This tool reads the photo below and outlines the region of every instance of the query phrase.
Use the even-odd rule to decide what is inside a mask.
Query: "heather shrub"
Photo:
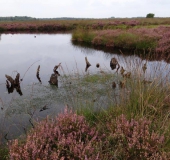
[[[114,157],[120,159],[129,160],[134,159],[132,160],[139,159],[165,159],[167,158],[165,154],[166,153],[163,153],[162,149],[164,142],[164,136],[162,135],[157,134],[152,128],[151,130],[151,121],[148,120],[144,118],[142,118],[138,120],[130,119],[132,120],[127,120],[125,116],[126,115],[122,115],[117,118],[116,117],[116,122],[114,121],[112,122],[107,124],[109,131],[110,135],[108,137],[110,148],[114,148],[112,149],[115,150],[114,155]]]
[[[169,31],[169,27],[163,26],[158,26],[160,27],[146,28],[148,27],[138,28],[130,28],[125,30],[118,28],[120,29],[109,29],[93,31],[93,30],[88,31],[88,32],[83,30],[81,31],[75,31],[72,36],[72,40],[75,41],[81,41],[95,45],[100,45],[108,47],[115,47],[129,49],[133,49],[151,51],[159,53],[169,53],[170,49],[169,36],[170,35]]]
[[[156,49],[157,52],[160,53],[169,53],[170,51],[170,37],[169,39],[170,35],[170,32],[168,27],[167,26],[167,31],[163,33],[162,37],[161,38],[158,43],[158,45]]]
[[[98,159],[99,154],[96,151],[95,147],[99,143],[97,139],[98,139],[98,132],[93,128],[88,125],[84,117],[76,114],[72,112],[72,110],[65,109],[64,113],[59,114],[57,118],[51,120],[48,118],[43,121],[38,123],[34,130],[33,130],[27,135],[25,143],[16,139],[12,141],[9,145],[10,159],[15,160],[26,160],[24,159],[31,160],[35,159],[48,160],[52,160],[61,159],[65,160],[70,159],[68,160],[74,159],[72,160],[86,159],[93,160]]]

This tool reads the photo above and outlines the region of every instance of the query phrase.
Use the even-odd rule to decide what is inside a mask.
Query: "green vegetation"
[[[17,16],[13,17],[0,17],[0,21],[25,21],[36,20],[36,18],[29,17],[25,16]]]
[[[124,30],[129,28],[142,27],[154,26],[165,25],[170,25],[170,18],[124,18],[120,19],[116,18],[112,19],[113,18],[107,19],[80,19],[68,18],[40,19],[36,19],[29,17],[1,17],[0,23],[0,27],[5,31],[33,31],[45,32],[64,31],[68,31],[78,29],[86,30],[88,29],[93,30],[120,29]]]
[[[21,31],[38,32],[46,32],[69,31],[73,31],[72,41],[83,42],[95,45],[101,45],[107,47],[114,47],[129,50],[127,49],[134,50],[144,50],[150,52],[165,53],[169,52],[170,48],[169,44],[169,32],[170,18],[155,18],[149,19],[151,18],[122,19],[118,19],[114,18],[110,19],[66,19],[68,20],[63,19],[55,20],[57,19],[47,20],[38,20],[30,19],[30,17],[24,17],[28,20],[24,21],[20,20],[21,21],[0,21],[0,32],[10,31],[15,32]]]
[[[119,29],[115,29],[99,30],[95,31],[91,30],[87,31],[77,30],[73,33],[72,37],[72,41],[83,42],[98,46],[101,46],[124,49],[129,50],[143,51],[160,53],[168,53],[170,49],[169,43],[168,43],[170,40],[167,35],[169,35],[169,29],[170,27],[164,26],[156,26],[158,27],[148,28],[143,27],[137,28],[130,28],[125,30]]]
[[[8,158],[9,151],[8,150],[7,146],[1,146],[1,143],[0,146],[0,160],[7,160]]]
[[[161,69],[158,65],[150,74],[148,71],[146,62],[128,61],[125,58],[124,71],[121,65],[118,72],[113,71],[101,70],[98,73],[90,75],[89,74],[81,75],[77,74],[73,75],[61,76],[62,86],[57,89],[49,89],[49,91],[55,93],[55,98],[62,100],[64,103],[68,104],[68,108],[72,109],[77,113],[76,115],[69,112],[66,112],[63,116],[61,113],[58,119],[61,127],[57,128],[58,122],[45,120],[39,124],[36,128],[31,130],[30,135],[38,135],[37,140],[39,139],[45,146],[49,140],[50,144],[54,142],[53,148],[60,145],[58,155],[53,154],[48,156],[57,156],[61,157],[63,152],[66,152],[68,156],[74,157],[78,155],[85,156],[82,152],[75,152],[74,148],[78,145],[87,150],[87,156],[97,157],[98,153],[101,159],[108,159],[114,156],[121,159],[134,159],[143,157],[143,159],[162,158],[169,158],[168,156],[170,152],[170,137],[169,132],[170,128],[169,111],[170,104],[169,106],[170,89],[168,81],[163,81],[168,75],[169,71],[166,70],[167,75],[162,74]],[[42,150],[40,155],[39,153],[39,149],[37,149],[43,145],[36,143],[36,139],[31,138],[35,136],[28,136],[27,140],[25,140],[25,135],[21,142],[17,140],[10,145],[10,154],[12,157],[19,156],[26,156],[31,153],[29,148],[26,146],[31,146],[35,149],[37,157],[42,156],[47,156]],[[73,134],[72,139],[65,143],[62,140],[61,143],[56,143],[55,139],[42,139],[48,135],[52,138],[54,134],[52,129],[56,127],[56,131],[61,128],[61,132],[71,135]],[[96,131],[94,135],[82,138],[83,144],[76,140],[81,138],[82,127],[85,127],[86,135],[90,135]],[[3,157],[8,155],[8,150],[6,148],[1,149],[0,156]],[[62,138],[60,133],[57,137],[59,142]],[[66,145],[71,141],[73,141],[75,145]],[[89,144],[90,150],[86,147],[87,142]],[[45,149],[51,149],[49,144]],[[95,148],[93,154],[89,151]],[[46,129],[48,129],[48,133],[43,136],[43,133],[47,133]],[[41,124],[48,127],[41,127]],[[24,143],[28,144],[23,148]],[[165,65],[163,70],[167,68]],[[49,125],[45,125],[47,121]],[[112,85],[114,81],[115,86]],[[72,125],[71,129],[68,128]]]
[[[152,13],[150,13],[146,15],[146,18],[154,18],[154,14]]]
[[[57,98],[61,89],[63,93],[60,97],[71,111],[63,114],[60,114],[56,122],[48,120],[49,118],[39,124],[36,128],[31,130],[30,135],[21,145],[17,139],[10,147],[10,152],[11,156],[28,156],[26,155],[34,156],[27,147],[32,145],[38,158],[42,156],[57,156],[61,158],[64,152],[66,156],[75,157],[79,156],[84,157],[84,152],[79,152],[77,145],[82,147],[85,151],[86,149],[87,157],[95,157],[99,156],[102,159],[108,159],[113,156],[119,159],[135,159],[139,158],[146,159],[160,159],[162,158],[169,159],[170,147],[170,137],[169,133],[170,127],[169,113],[170,104],[169,106],[170,89],[169,82],[164,80],[168,75],[169,71],[166,70],[167,75],[162,74],[160,71],[166,69],[167,65],[162,68],[158,66],[151,72],[148,71],[146,62],[129,61],[125,60],[124,68],[126,72],[123,72],[122,65],[117,74],[115,71],[111,72],[102,70],[99,73],[90,75],[89,74],[81,75],[77,75],[61,76],[62,86],[58,89],[54,91]],[[36,140],[40,140],[45,145],[48,141],[53,144],[52,148],[59,147],[57,154],[49,154],[56,150],[51,151],[50,145],[46,145],[45,150],[50,150],[50,152],[45,152],[41,151],[39,155],[39,149],[42,145],[36,142]],[[67,134],[69,135],[68,141],[62,140],[61,134],[57,135],[58,131],[65,135],[64,139],[68,139]],[[42,134],[45,133],[47,128],[49,134]],[[85,148],[87,143],[89,144],[89,148]],[[91,151],[95,148],[93,155]],[[53,133],[53,128],[55,128],[55,133]],[[53,139],[53,135],[58,136]],[[115,86],[113,86],[113,82],[115,82]],[[85,131],[86,135],[82,135]],[[32,138],[37,136],[37,139]],[[72,111],[73,109],[77,114]],[[130,76],[126,76],[130,73]],[[48,139],[50,136],[52,139]],[[71,145],[73,143],[76,145]],[[74,150],[76,148],[77,152]]]
[[[29,136],[25,139],[19,138],[11,143],[9,147],[10,151],[10,156],[34,156],[30,154],[31,150],[30,146],[35,148],[37,159],[47,153],[53,157],[57,156],[61,159],[65,155],[79,159],[82,159],[78,156],[92,156],[92,160],[98,156],[102,159],[110,159],[114,157],[116,159],[146,159],[169,159],[170,151],[170,121],[169,117],[170,113],[170,88],[168,80],[167,81],[169,72],[166,65],[162,68],[156,65],[155,70],[148,71],[147,66],[147,61],[133,62],[124,60],[125,64],[119,67],[125,67],[125,73],[119,68],[118,72],[99,69],[98,73],[81,75],[78,73],[74,75],[65,75],[60,77],[61,85],[59,88],[45,86],[43,91],[44,95],[40,96],[41,90],[34,93],[31,92],[31,99],[25,106],[25,102],[17,100],[15,105],[21,108],[13,107],[12,112],[21,113],[26,112],[31,117],[29,113],[31,109],[35,111],[40,106],[42,106],[48,102],[61,102],[68,105],[67,106],[71,110],[64,115],[60,115],[59,125],[54,121],[50,122],[48,118],[42,122],[35,128],[28,133],[35,136]],[[117,47],[127,49],[140,50],[159,53],[169,53],[170,49],[169,31],[170,19],[161,19],[156,18],[152,19],[140,19],[129,21],[129,19],[87,20],[47,21],[39,21],[17,22],[0,22],[0,29],[6,31],[45,31],[74,30],[72,37],[73,41],[81,42],[108,47]],[[0,159],[7,159],[8,153],[8,149],[2,146],[0,149]],[[53,131],[54,127],[61,134],[52,136],[57,133]],[[79,152],[80,145],[84,151]],[[42,145],[47,152],[41,150]],[[55,149],[57,149],[59,155],[56,155]],[[10,114],[10,107],[6,115]],[[68,137],[73,139],[66,141]]]

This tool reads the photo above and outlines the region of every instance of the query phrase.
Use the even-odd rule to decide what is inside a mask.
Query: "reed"
[[[158,64],[154,69],[148,64],[149,62],[140,60],[138,61],[133,61],[125,59],[123,64],[119,59],[117,60],[121,68],[113,70],[99,68],[98,72],[94,74],[90,74],[88,71],[84,73],[77,72],[70,75],[60,72],[61,75],[59,80],[61,84],[59,88],[46,88],[52,90],[56,97],[66,104],[68,111],[62,114],[60,114],[56,122],[52,117],[52,122],[48,119],[36,124],[34,129],[31,130],[30,134],[35,136],[28,136],[27,139],[22,139],[22,144],[17,140],[11,142],[10,149],[10,156],[13,157],[28,156],[20,153],[28,153],[28,155],[32,154],[27,144],[34,144],[34,155],[39,156],[43,156],[44,154],[48,157],[57,156],[62,157],[64,152],[71,157],[80,156],[86,157],[85,156],[82,152],[76,151],[78,145],[81,145],[83,151],[87,149],[87,158],[88,157],[103,159],[117,158],[124,159],[135,159],[140,158],[147,159],[160,158],[168,159],[169,153],[170,140],[169,132],[170,126],[169,113],[169,99],[170,95],[169,80],[169,73],[168,64],[163,68]],[[54,132],[53,128],[56,128],[58,134],[60,132],[60,128],[63,129],[64,126],[66,130],[61,130],[64,135],[71,134],[73,139],[68,139],[68,143],[74,142],[75,146],[68,147],[67,144],[56,140],[58,137],[60,140],[60,133],[55,139],[49,139]],[[80,129],[82,125],[87,129],[86,131],[89,136],[94,127],[95,129],[96,136],[90,138],[81,139],[84,145],[79,144],[80,141],[77,141],[76,135],[80,138],[83,133]],[[38,148],[42,149],[41,144],[37,144],[38,139],[42,139],[43,144],[49,152],[44,152],[41,150],[41,155]],[[61,144],[61,150],[59,149],[58,155],[54,154],[54,148]],[[51,141],[55,144],[52,148],[49,145]],[[50,135],[42,133],[49,133],[44,129],[50,130]],[[85,147],[88,142],[90,149]],[[96,152],[91,153],[92,148]],[[59,129],[58,126],[57,121],[59,121]],[[66,136],[65,139],[70,138]],[[114,81],[114,87],[112,86]]]
[[[168,39],[169,31],[169,27],[161,26],[160,26],[156,28],[133,28],[125,30],[119,29],[113,30],[111,29],[94,31],[92,30],[87,32],[81,31],[78,30],[73,33],[72,37],[72,41],[75,41],[89,43],[93,45],[100,46],[110,47],[115,48],[119,48],[129,50],[137,50],[142,51],[144,50],[148,52],[152,51],[160,54],[161,53],[165,53],[163,54],[169,53],[170,47],[168,41],[169,43],[169,37]]]

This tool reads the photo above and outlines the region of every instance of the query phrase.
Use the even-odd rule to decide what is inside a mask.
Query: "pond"
[[[1,34],[0,37],[0,105],[0,128],[2,139],[10,139],[16,137],[22,133],[26,132],[27,128],[33,127],[33,120],[41,119],[48,115],[54,115],[63,110],[67,102],[66,99],[60,97],[57,93],[62,92],[62,79],[59,79],[59,88],[51,87],[48,82],[53,71],[54,66],[62,63],[58,70],[61,75],[61,77],[65,75],[81,75],[98,73],[102,71],[107,71],[115,73],[115,71],[111,71],[110,66],[110,59],[115,56],[118,60],[120,65],[126,68],[137,67],[133,64],[137,64],[140,68],[146,61],[134,55],[125,56],[113,50],[112,53],[85,47],[74,45],[71,41],[71,33],[43,34],[36,33],[30,34],[23,33],[21,34]],[[147,61],[148,69],[148,76],[151,71],[153,77],[158,75],[161,73],[165,78],[169,69],[169,64],[163,61]],[[22,95],[19,95],[14,89],[14,92],[9,94],[6,88],[6,79],[5,74],[15,78],[17,73],[20,73],[20,78],[23,79],[20,84]],[[36,76],[37,66],[40,65],[40,71],[39,73],[42,83],[39,82]],[[87,57],[91,65],[86,73],[85,71],[86,64],[85,62],[85,57]],[[47,105],[49,109],[40,112],[41,108]],[[96,63],[100,63],[100,68],[96,68]],[[157,73],[156,71],[159,65],[159,70]],[[124,65],[128,64],[128,66]]]

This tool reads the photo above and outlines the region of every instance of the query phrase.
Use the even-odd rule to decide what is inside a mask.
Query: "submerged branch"
[[[42,83],[39,75],[40,68],[40,64],[37,69],[36,76],[40,83]]]

